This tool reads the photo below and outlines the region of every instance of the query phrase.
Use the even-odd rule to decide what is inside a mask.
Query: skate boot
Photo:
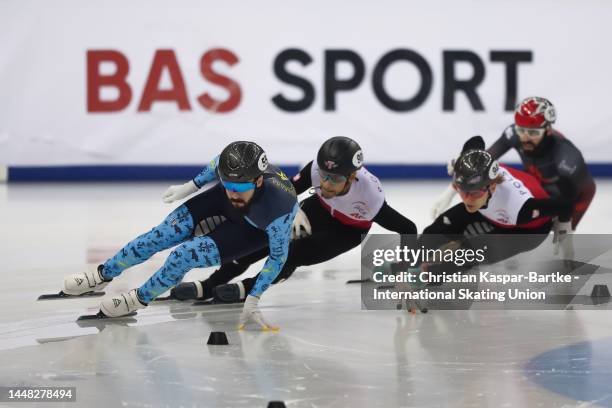
[[[85,293],[102,290],[113,279],[105,280],[102,276],[103,265],[99,265],[96,271],[74,274],[67,276],[64,281],[64,287],[63,292],[69,295],[81,295]]]
[[[206,300],[212,298],[212,295],[210,294],[210,290],[206,290],[206,281],[195,281],[191,282],[183,282],[177,285],[172,289],[170,294],[171,298],[179,300]]]
[[[213,288],[213,294],[216,301],[227,303],[233,303],[244,302],[246,297],[246,293],[244,285],[242,281],[238,281],[240,282],[235,283],[219,285]]]
[[[137,290],[134,289],[129,292],[115,295],[101,301],[100,306],[100,311],[105,315],[109,317],[117,317],[129,314],[139,309],[146,308],[147,304],[142,303],[137,296]]]

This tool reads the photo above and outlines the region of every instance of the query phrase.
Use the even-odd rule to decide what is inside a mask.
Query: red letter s
[[[213,99],[207,92],[198,97],[199,103],[206,109],[215,112],[222,113],[232,111],[239,105],[241,98],[241,90],[239,84],[231,79],[215,72],[212,68],[212,64],[217,60],[222,60],[231,66],[237,63],[238,59],[234,53],[226,49],[219,48],[210,50],[203,55],[200,66],[202,75],[209,81],[226,89],[230,95],[225,101],[218,101]]]

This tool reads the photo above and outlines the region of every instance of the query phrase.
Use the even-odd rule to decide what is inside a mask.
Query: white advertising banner
[[[39,1],[5,0],[0,3],[0,164],[11,166],[90,164],[202,164],[233,140],[255,140],[267,150],[271,163],[296,164],[312,159],[321,141],[338,134],[356,138],[364,149],[366,163],[391,164],[443,163],[457,153],[465,139],[479,133],[491,144],[511,122],[514,102],[532,94],[550,98],[558,110],[557,128],[576,143],[590,163],[611,161],[609,96],[612,89],[612,55],[607,44],[612,35],[612,3],[605,1],[381,1],[371,2],[350,0],[293,2],[276,0],[259,2],[215,1]]]

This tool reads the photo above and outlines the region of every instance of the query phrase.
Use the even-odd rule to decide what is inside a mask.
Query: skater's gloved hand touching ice
[[[554,254],[558,255],[560,250],[562,251],[562,255],[564,259],[570,261],[574,259],[574,255],[573,238],[572,234],[573,232],[572,228],[571,221],[563,222],[555,219],[553,226],[553,236]]]
[[[163,197],[163,201],[166,203],[171,203],[178,200],[182,199],[194,193],[199,189],[196,185],[192,179],[190,181],[181,185],[172,185],[164,192]]]
[[[244,330],[246,326],[251,320],[260,326],[262,330],[267,331],[267,330],[278,331],[279,328],[270,324],[263,316],[261,312],[258,308],[259,297],[248,295],[245,301],[242,314],[240,316],[238,330]]]
[[[307,216],[303,210],[298,209],[292,225],[292,239],[297,239],[305,237],[311,235],[312,229],[309,221]]]

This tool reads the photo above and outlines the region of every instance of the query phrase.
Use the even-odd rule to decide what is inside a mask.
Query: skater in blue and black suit
[[[103,288],[114,278],[130,267],[144,262],[157,252],[174,247],[164,265],[146,282],[139,288],[103,300],[100,305],[101,312],[110,317],[121,316],[146,307],[148,303],[181,281],[184,275],[193,268],[206,267],[224,264],[269,246],[269,255],[254,286],[250,291],[240,318],[240,329],[251,319],[265,329],[274,329],[263,317],[257,307],[260,297],[275,279],[286,262],[291,234],[291,227],[298,208],[295,190],[291,182],[280,169],[268,163],[265,153],[260,146],[253,142],[239,141],[230,144],[216,157],[192,180],[182,185],[170,187],[164,196],[166,201],[171,202],[191,195],[207,184],[215,182],[210,188],[193,197],[177,208],[159,225],[130,242],[111,258],[98,267],[97,271],[72,275],[65,279],[64,290],[67,294],[78,295]],[[216,228],[208,234],[196,236],[196,227],[206,220],[216,223]]]

